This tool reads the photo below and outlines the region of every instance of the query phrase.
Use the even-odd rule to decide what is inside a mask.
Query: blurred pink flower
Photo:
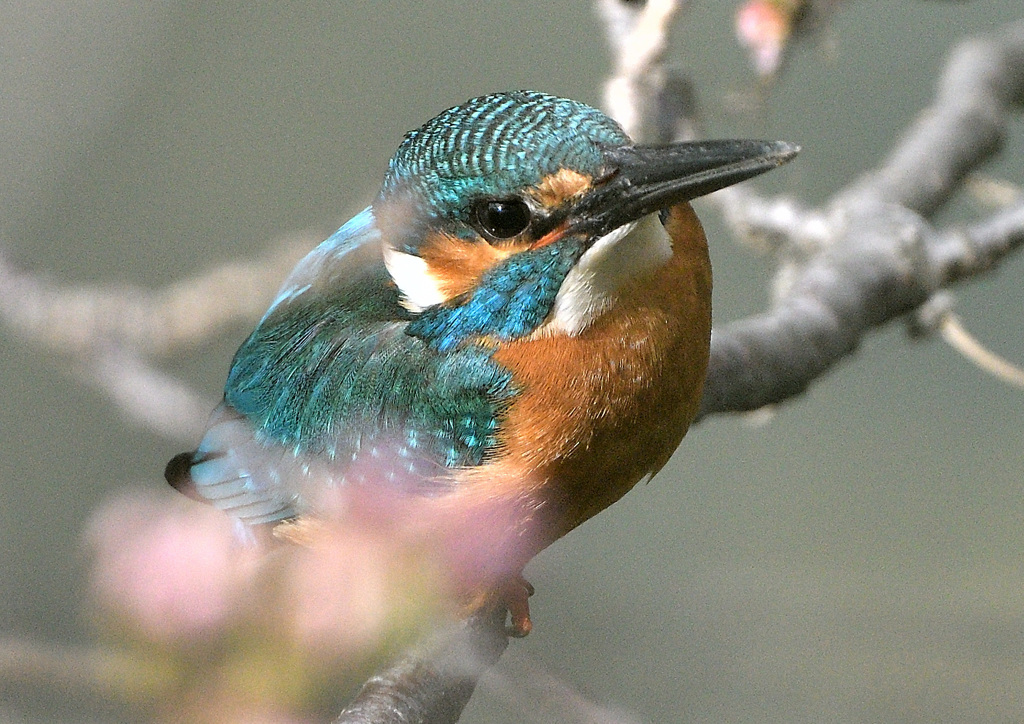
[[[747,49],[757,73],[763,77],[772,75],[778,70],[782,60],[782,56],[791,32],[791,21],[785,10],[777,3],[770,0],[749,0],[736,11],[735,20],[736,35],[741,45]]]
[[[358,485],[320,485],[308,501],[314,513],[270,527],[246,529],[219,510],[176,495],[132,494],[114,500],[95,515],[87,536],[94,558],[91,585],[98,615],[119,646],[117,685],[134,698],[145,697],[177,721],[255,721],[293,721],[287,717],[308,712],[359,683],[384,659],[476,607],[500,600],[511,579],[522,598],[518,574],[539,544],[533,537],[543,508],[520,496],[511,481],[493,490],[512,490],[514,495],[465,494],[457,488],[437,497],[410,494],[411,485],[392,474],[397,464],[380,454],[372,462],[387,472],[384,483],[373,480],[378,470],[369,464]]]
[[[220,511],[174,497],[134,494],[115,499],[93,517],[87,536],[95,555],[91,584],[94,595],[106,613],[113,614],[119,623],[154,641],[188,643],[215,635],[238,604],[242,592],[254,569],[254,550],[246,548],[233,533],[231,521]]]
[[[294,605],[291,612],[292,633],[300,647],[332,655],[342,655],[373,646],[394,622],[393,617],[401,612],[407,588],[415,587],[416,581],[407,579],[408,567],[401,558],[400,541],[383,539],[353,527],[330,526],[310,547],[297,549],[288,568],[286,599]]]

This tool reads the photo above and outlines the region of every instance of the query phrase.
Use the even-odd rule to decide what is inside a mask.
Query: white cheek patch
[[[562,283],[549,318],[536,332],[542,334],[556,334],[577,335],[593,321],[614,304],[619,289],[633,278],[650,272],[666,263],[672,256],[671,240],[656,214],[651,214],[639,220],[618,228],[597,240],[584,254]]]
[[[402,303],[410,312],[419,313],[429,307],[446,302],[447,298],[441,290],[438,281],[430,271],[425,260],[417,256],[396,250],[385,245],[383,251],[383,255],[386,268],[402,294]]]

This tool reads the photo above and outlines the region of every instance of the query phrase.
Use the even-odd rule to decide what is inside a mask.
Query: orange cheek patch
[[[439,288],[445,296],[450,299],[470,291],[476,287],[480,279],[486,272],[512,254],[515,249],[494,247],[482,240],[466,240],[440,233],[435,232],[420,246],[419,255],[427,264],[430,272],[436,280]]]
[[[547,209],[553,210],[563,207],[569,199],[581,196],[592,188],[592,177],[573,170],[563,168],[556,172],[545,177],[538,185],[527,191],[534,200]],[[558,241],[564,234],[567,227],[564,223],[533,242],[532,248],[539,248]]]

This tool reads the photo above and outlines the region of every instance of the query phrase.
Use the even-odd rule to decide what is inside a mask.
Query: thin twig
[[[16,269],[10,261],[0,255],[0,320],[22,338],[65,355],[89,354],[99,346],[114,344],[150,354],[165,354],[170,351],[194,348],[235,322],[259,319],[285,274],[314,242],[306,238],[288,240],[275,245],[255,261],[231,261],[195,277],[182,280],[153,292],[130,286],[59,286],[40,276]]]
[[[137,354],[114,345],[97,352],[78,365],[82,377],[107,394],[125,417],[134,424],[167,439],[189,442],[196,440],[216,401],[202,396],[190,387],[154,367]]]
[[[1009,384],[1024,389],[1024,369],[1014,365],[989,350],[967,331],[957,316],[951,312],[947,312],[943,317],[939,327],[939,331],[945,341],[983,370]]]
[[[694,92],[688,78],[664,63],[673,20],[686,4],[685,0],[650,0],[645,3],[625,3],[618,0],[598,0],[597,8],[604,21],[609,43],[616,52],[616,69],[604,87],[604,106],[609,115],[617,120],[633,139],[653,143],[690,139],[696,136],[696,102]]]

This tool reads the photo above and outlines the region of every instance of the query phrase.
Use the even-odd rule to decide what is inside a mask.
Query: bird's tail
[[[198,492],[191,474],[192,466],[198,462],[196,459],[197,451],[184,452],[174,456],[167,464],[164,471],[164,476],[167,481],[174,489],[190,498],[201,501],[205,500]]]

